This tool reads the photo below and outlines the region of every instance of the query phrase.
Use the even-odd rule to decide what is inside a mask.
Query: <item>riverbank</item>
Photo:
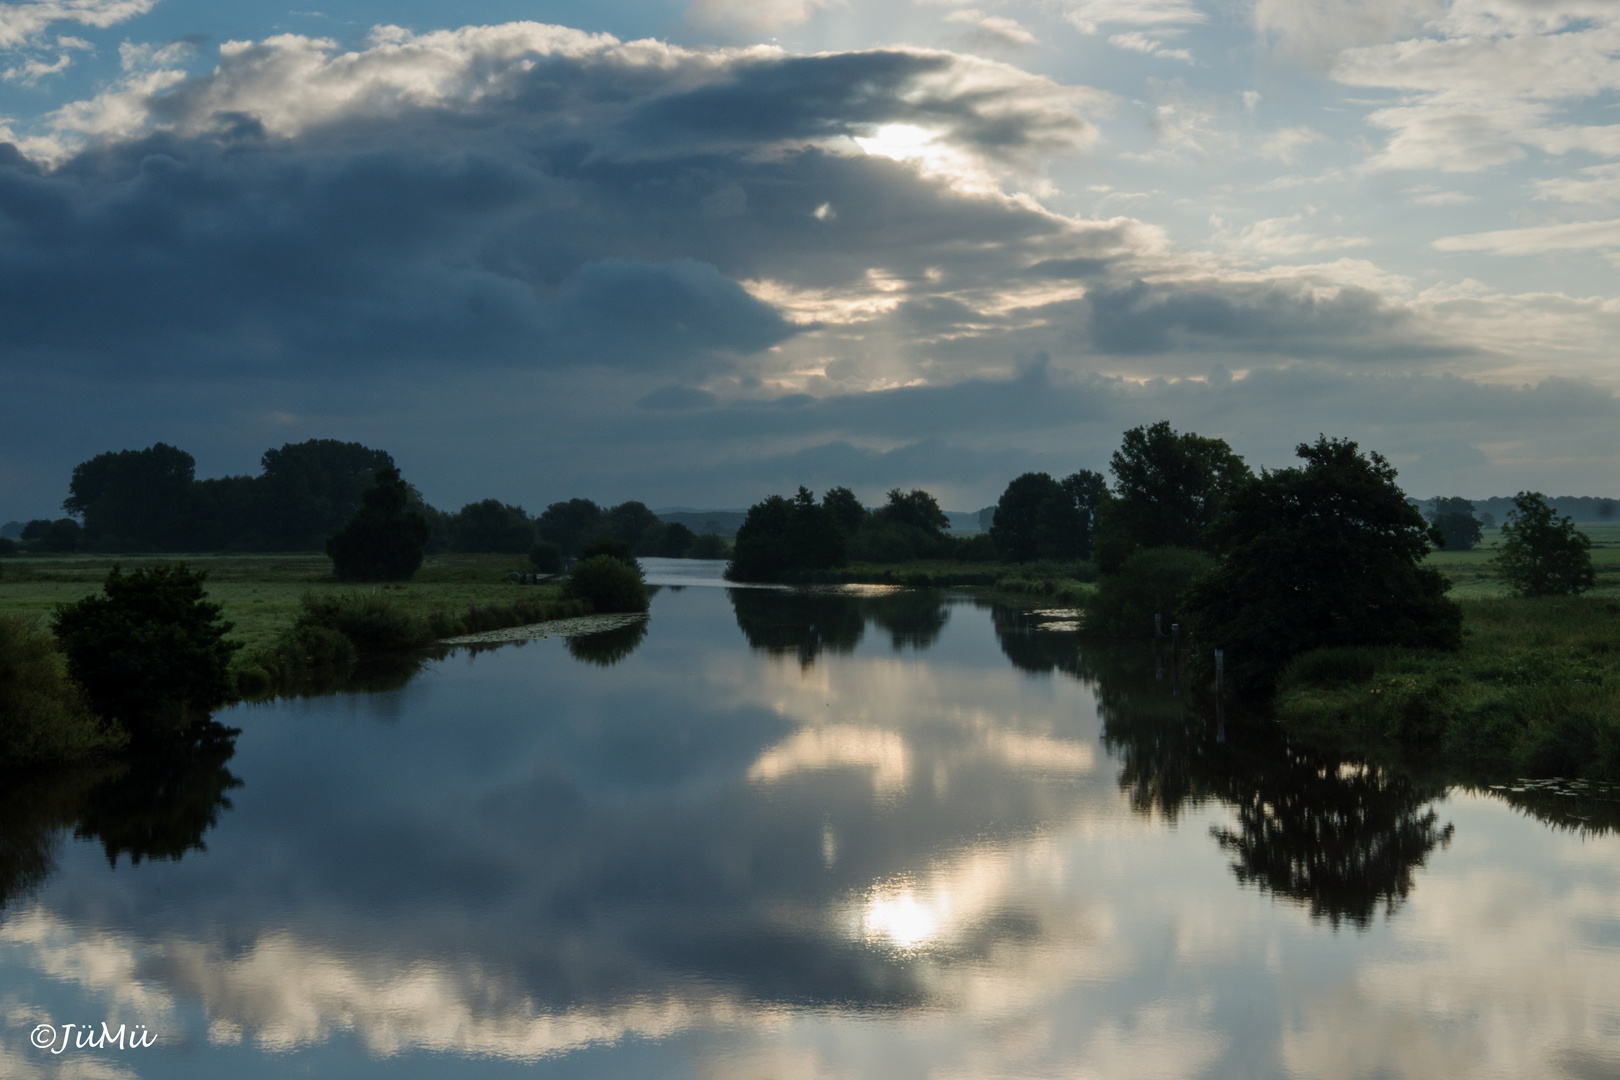
[[[1287,729],[1315,743],[1352,749],[1374,760],[1399,764],[1419,774],[1440,771],[1453,780],[1487,782],[1519,777],[1577,777],[1620,781],[1620,601],[1606,597],[1463,600],[1463,647],[1454,654],[1390,648],[1321,650],[1299,657],[1283,674],[1275,701],[1275,713]]]

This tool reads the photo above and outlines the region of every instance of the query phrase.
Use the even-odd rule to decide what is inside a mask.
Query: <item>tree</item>
[[[160,442],[144,450],[127,450],[100,454],[74,467],[63,511],[83,519],[87,543],[110,550],[185,551],[191,524],[195,460],[189,453]]]
[[[847,487],[833,487],[823,494],[821,505],[851,538],[858,533],[866,523],[870,515],[853,491]]]
[[[1008,561],[1027,562],[1037,558],[1039,553],[1038,533],[1043,505],[1049,502],[1062,503],[1063,487],[1046,472],[1021,474],[1009,483],[998,502],[990,529],[992,540],[999,556]]]
[[[556,574],[562,572],[563,564],[561,552],[557,545],[549,541],[541,540],[532,545],[528,552],[528,558],[537,573]]]
[[[949,517],[941,510],[936,499],[925,490],[915,489],[907,493],[895,488],[887,492],[887,502],[872,515],[881,524],[903,526],[919,530],[931,539],[941,539],[950,527]]]
[[[847,542],[844,532],[830,512],[816,503],[812,492],[801,486],[794,500],[772,496],[751,507],[736,536],[731,563],[725,572],[728,579],[744,581],[770,581],[799,572],[841,566],[848,562]]]
[[[583,543],[601,531],[602,509],[591,500],[576,498],[567,501],[550,504],[537,520],[537,528],[540,538],[556,544],[565,556],[573,557]]]
[[[504,504],[494,499],[487,499],[480,502],[467,504],[451,519],[450,526],[452,550],[460,552],[518,554],[527,552],[537,539],[535,525],[521,506]]]
[[[125,576],[116,564],[105,581],[103,594],[58,607],[52,623],[72,677],[80,684],[94,713],[120,724],[137,742],[172,736],[203,722],[231,697],[230,656],[241,644],[223,640],[233,625],[220,620],[220,606],[205,600],[206,572],[191,572],[183,564],[142,569]]]
[[[421,564],[431,527],[423,514],[410,506],[411,493],[397,469],[390,466],[378,471],[371,485],[365,490],[359,507],[348,521],[328,538],[325,551],[332,558],[336,577],[346,581],[408,581]]]
[[[620,540],[629,545],[633,553],[640,555],[654,554],[666,528],[661,519],[644,504],[638,501],[627,501],[611,508],[603,514],[601,524],[605,534]]]
[[[34,544],[35,549],[42,552],[61,553],[73,552],[79,548],[82,531],[81,526],[70,518],[62,518],[48,524],[39,534]]]
[[[664,525],[662,533],[657,545],[656,551],[659,556],[667,558],[685,558],[697,537],[692,530],[681,522],[671,522]]]
[[[1447,551],[1468,551],[1478,544],[1482,537],[1482,524],[1475,516],[1473,504],[1469,500],[1458,497],[1437,497],[1430,500],[1428,518],[1443,537],[1443,545]]]
[[[396,464],[386,451],[371,449],[357,442],[343,442],[327,439],[313,439],[297,444],[285,444],[278,450],[267,450],[261,459],[262,475],[255,481],[258,488],[254,511],[257,530],[268,550],[320,550],[324,541],[355,514],[375,477]]]
[[[1499,575],[1519,596],[1577,595],[1595,585],[1595,574],[1590,554],[1591,539],[1577,529],[1569,516],[1558,518],[1539,492],[1521,492],[1513,498],[1514,506],[1503,526],[1500,553],[1493,563]]]
[[[1224,440],[1176,432],[1163,420],[1149,427],[1139,427],[1125,432],[1120,449],[1113,454],[1110,467],[1114,477],[1114,493],[1100,508],[1095,556],[1100,569],[1111,574],[1134,551],[1152,547],[1175,546],[1215,553],[1207,532],[1229,498],[1251,478],[1249,469]]]
[[[1188,599],[1201,649],[1224,648],[1233,684],[1242,692],[1269,692],[1284,665],[1295,655],[1322,647],[1385,645],[1454,650],[1461,642],[1461,610],[1445,596],[1450,584],[1438,570],[1421,564],[1439,537],[1396,484],[1396,470],[1379,454],[1361,454],[1355,442],[1322,437],[1314,445],[1300,444],[1296,450],[1306,465],[1268,472],[1235,490],[1210,533],[1222,556],[1215,572],[1194,586]]]

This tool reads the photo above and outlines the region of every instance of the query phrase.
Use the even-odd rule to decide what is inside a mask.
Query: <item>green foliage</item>
[[[8,556],[16,554],[18,549],[16,542],[12,539],[8,537],[0,537],[0,556]]]
[[[662,534],[658,541],[655,552],[658,556],[668,558],[678,558],[687,557],[688,553],[697,537],[690,528],[679,522],[672,522],[664,525]]]
[[[306,593],[301,599],[301,610],[292,628],[295,634],[307,628],[322,628],[339,634],[348,641],[358,655],[395,653],[413,650],[430,644],[437,638],[424,619],[413,614],[384,594],[359,594]],[[318,639],[310,638],[312,647]]]
[[[563,568],[561,549],[554,543],[546,540],[539,540],[529,548],[528,557],[536,572],[544,574],[556,574],[561,572]]]
[[[665,524],[644,504],[638,501],[628,501],[611,508],[604,513],[601,520],[602,535],[614,538],[628,545],[632,553],[639,555],[654,554],[665,532]]]
[[[1591,539],[1576,529],[1570,517],[1558,518],[1540,493],[1520,492],[1514,499],[1514,506],[1501,530],[1502,540],[1495,566],[1499,575],[1518,596],[1578,595],[1595,585],[1595,572],[1590,555]]]
[[[1429,506],[1429,519],[1442,536],[1443,546],[1447,551],[1468,551],[1480,543],[1483,534],[1482,523],[1475,517],[1473,503],[1463,498],[1451,497],[1438,497],[1431,500]]]
[[[410,506],[410,491],[396,468],[388,467],[378,471],[372,485],[367,488],[353,517],[326,541],[326,552],[333,560],[335,576],[344,581],[408,581],[420,566],[431,528],[424,516]]]
[[[1104,574],[1113,573],[1133,551],[1151,547],[1170,546],[1215,552],[1207,532],[1231,496],[1250,479],[1250,471],[1224,440],[1177,433],[1163,420],[1149,427],[1139,427],[1126,432],[1119,450],[1110,458],[1115,492],[1099,508],[1095,558]]]
[[[556,544],[565,557],[573,557],[587,540],[599,534],[602,514],[601,508],[590,499],[576,499],[550,504],[536,521],[539,538]]]
[[[0,770],[64,764],[120,748],[128,738],[116,727],[99,721],[90,711],[79,688],[68,677],[52,638],[38,627],[37,621],[0,615]]]
[[[1036,559],[1058,560],[1081,559],[1090,556],[1098,508],[1107,495],[1106,485],[1101,475],[1084,469],[1058,482],[1046,473],[1025,473],[1011,482],[993,512],[989,532],[996,551],[1006,561],[1027,562]]]
[[[580,549],[579,557],[581,561],[601,556],[605,556],[618,560],[635,571],[638,575],[642,572],[639,563],[633,556],[630,543],[618,538],[603,536],[589,542]]]
[[[649,604],[648,596],[639,571],[630,564],[611,555],[599,554],[581,560],[574,565],[568,581],[569,596],[589,602],[597,613],[631,612],[647,611]]]
[[[847,487],[834,487],[824,493],[821,505],[845,531],[846,535],[853,536],[860,532],[870,516],[853,491]]]
[[[362,505],[366,492],[386,469],[396,471],[390,454],[357,443],[326,439],[313,439],[297,444],[285,444],[277,450],[267,450],[261,458],[262,474],[255,482],[252,526],[265,550],[322,550],[323,541],[347,522]]]
[[[802,486],[793,501],[774,495],[751,507],[736,536],[731,563],[725,572],[728,579],[744,581],[770,581],[805,572],[845,565],[848,560],[847,541],[843,529],[829,511],[816,503],[812,492]]]
[[[1314,445],[1302,444],[1296,449],[1306,466],[1267,472],[1236,490],[1210,534],[1224,555],[1216,571],[1194,588],[1188,603],[1203,648],[1225,648],[1232,681],[1241,692],[1266,692],[1293,656],[1318,648],[1378,645],[1454,650],[1459,644],[1461,610],[1445,596],[1450,584],[1438,570],[1420,565],[1438,538],[1396,484],[1396,470],[1377,454],[1362,455],[1353,441],[1321,438]]]
[[[93,712],[119,724],[137,741],[167,737],[207,720],[210,714],[230,699],[234,687],[228,671],[231,655],[240,645],[222,640],[232,624],[221,621],[219,605],[204,600],[206,572],[192,573],[182,564],[137,570],[126,577],[115,564],[104,585],[104,594],[58,607],[52,623],[72,676],[83,689]]]
[[[451,550],[458,552],[520,554],[527,552],[537,539],[535,525],[521,506],[503,504],[496,499],[487,499],[480,502],[467,504],[447,522]]]
[[[1391,647],[1333,648],[1304,653],[1287,666],[1278,681],[1277,714],[1291,729],[1313,739],[1382,757],[1424,764],[1439,762],[1453,776],[1488,779],[1545,776],[1620,778],[1620,604],[1599,599],[1548,598],[1465,601],[1466,627],[1460,653],[1441,653]]]
[[[687,551],[687,558],[706,560],[718,560],[728,558],[728,547],[724,539],[715,533],[705,533],[697,536],[692,542]]]
[[[949,518],[940,508],[936,499],[925,490],[916,489],[906,493],[895,487],[887,493],[887,503],[871,515],[880,524],[902,526],[917,530],[934,539],[941,539],[950,526]]]
[[[76,551],[80,545],[82,530],[78,523],[69,518],[63,518],[50,523],[33,544],[35,551],[51,553],[66,553]]]
[[[74,468],[63,510],[83,518],[87,541],[115,550],[184,550],[192,510],[195,461],[190,454],[161,442],[143,450],[129,450],[99,454]]]
[[[1121,639],[1150,639],[1155,633],[1155,616],[1161,616],[1162,631],[1168,635],[1173,624],[1185,621],[1185,602],[1193,585],[1216,567],[1216,560],[1205,553],[1185,548],[1162,547],[1140,550],[1128,557],[1116,573],[1102,578],[1086,607],[1083,629],[1088,636]]]

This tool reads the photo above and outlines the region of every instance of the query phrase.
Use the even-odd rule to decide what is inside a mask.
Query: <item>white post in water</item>
[[[1216,677],[1216,688],[1218,695],[1221,691],[1223,685],[1224,649],[1215,649],[1214,653]]]
[[[1162,614],[1155,614],[1155,638],[1163,638],[1162,621]]]
[[[1172,647],[1174,651],[1179,645],[1179,623],[1173,623],[1171,627]]]

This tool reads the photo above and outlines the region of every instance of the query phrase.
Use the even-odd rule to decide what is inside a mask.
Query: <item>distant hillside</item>
[[[1620,522],[1620,500],[1610,498],[1565,496],[1548,497],[1547,501],[1557,515],[1569,517],[1579,523]],[[1513,508],[1512,497],[1498,496],[1473,502],[1476,518],[1489,513],[1498,527],[1505,522],[1508,514]]]
[[[746,510],[698,510],[687,508],[669,508],[654,511],[664,523],[682,523],[699,535],[710,532],[732,540],[746,516]],[[959,534],[969,534],[982,531],[977,512],[945,511],[949,518],[952,532]]]

